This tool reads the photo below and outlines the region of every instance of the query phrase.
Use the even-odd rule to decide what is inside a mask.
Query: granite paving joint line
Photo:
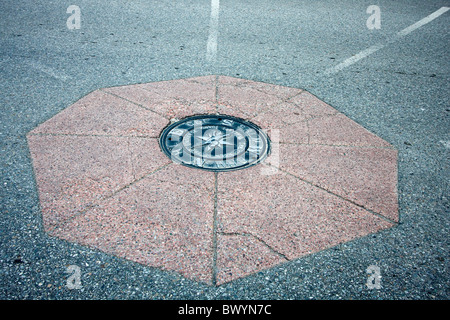
[[[274,96],[279,98],[280,102],[273,105],[264,107],[254,116],[249,119],[250,121],[273,110],[282,105],[286,103],[292,103],[288,101],[288,100],[293,98],[299,94],[301,93],[294,94],[292,97],[282,99],[276,95],[268,93],[266,93],[263,91],[256,89],[254,89],[260,92],[265,94]],[[297,123],[305,121],[307,121],[310,119],[307,119],[299,121]],[[245,113],[244,111],[240,110],[241,112]],[[303,90],[302,89],[298,89],[298,90],[302,90],[303,93]],[[296,107],[298,107],[297,104]]]
[[[129,159],[131,166],[132,173],[133,179],[133,181],[136,180],[136,171],[133,159],[133,153],[130,146],[130,139],[127,139],[127,147],[129,155]]]
[[[359,207],[359,208],[363,209],[369,213],[378,217],[396,226],[400,224],[400,222],[398,221],[393,220],[364,206],[344,197],[329,190],[305,179],[297,176],[285,170],[283,170],[269,163],[268,165],[277,169],[285,173],[310,185],[326,192],[354,205]]]
[[[251,85],[256,82],[268,85],[272,85],[274,84],[264,82],[262,81],[254,81],[240,78],[236,78],[243,81],[242,82],[233,84],[221,84],[221,86],[230,86],[240,88],[245,88],[252,89],[271,96],[278,97],[280,97],[277,95],[272,93],[264,92],[266,91],[259,89],[261,88],[255,88],[255,87]],[[300,91],[296,93],[283,99],[279,98],[284,102],[289,102],[288,100],[292,99],[301,94],[305,92],[307,92],[303,89],[294,87],[285,87],[288,88],[294,89]],[[279,85],[274,85],[277,86],[281,86]]]
[[[220,105],[218,101],[219,100],[218,95],[219,97],[219,88],[218,90],[219,76],[217,75],[215,75],[214,82],[214,87],[215,109],[217,114],[219,114],[219,105]]]
[[[130,187],[136,183],[167,167],[173,163],[167,163],[162,166],[157,168],[150,172],[145,174],[141,178],[136,179],[108,195],[102,198],[95,204],[90,205],[85,207],[84,209],[73,215],[68,217],[47,231],[50,233],[50,234],[56,230],[59,229],[74,219],[83,215],[88,211],[96,207],[100,206],[102,202],[104,202],[113,197],[120,192]]]
[[[284,142],[280,141],[279,144],[293,145],[306,146],[329,147],[344,148],[365,149],[381,149],[396,150],[395,147],[391,146],[367,146],[349,145],[331,144],[311,143],[291,142]],[[309,134],[308,137],[309,139]]]
[[[321,115],[312,115],[309,117],[305,119],[298,121],[301,122],[309,122],[313,120],[331,118],[340,115],[345,116],[344,114],[338,111],[335,111],[337,112]],[[297,107],[303,110],[304,109],[298,106]]]
[[[212,76],[213,75],[208,75],[204,76],[201,76],[189,78],[182,79],[184,80],[191,83],[199,84],[203,85],[205,83],[201,81],[198,81],[197,78]]]
[[[306,127],[307,139],[307,145],[311,145],[311,136],[310,125],[309,121],[304,122],[306,123]]]
[[[212,244],[213,248],[212,267],[212,283],[215,287],[217,284],[217,227],[218,223],[217,222],[218,200],[218,172],[214,172],[214,204],[213,225],[213,240]]]
[[[151,139],[156,139],[160,138],[158,136],[138,135],[121,135],[99,134],[91,134],[69,133],[43,133],[45,132],[39,133],[28,133],[27,136],[58,136],[79,137],[96,137],[117,138],[130,138]]]
[[[157,112],[138,103],[123,97],[108,91],[109,88],[103,88],[99,90],[110,95],[118,98],[128,102],[141,108],[151,112],[155,114],[164,118],[165,119],[170,121],[170,119],[163,114]]]
[[[287,256],[280,252],[275,249],[266,242],[260,238],[248,232],[217,232],[221,235],[226,236],[238,236],[249,237],[255,239],[266,247],[272,252],[279,256],[287,261],[291,261],[290,260]]]
[[[108,197],[106,199],[113,197],[115,195],[123,190],[124,190],[130,187],[136,183],[146,178],[163,169],[173,164],[173,162],[169,162],[145,174],[126,185],[117,190]]]

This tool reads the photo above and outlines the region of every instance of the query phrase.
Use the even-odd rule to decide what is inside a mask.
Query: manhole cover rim
[[[166,127],[162,129],[158,138],[159,145],[163,153],[175,163],[188,167],[211,172],[223,172],[239,170],[254,166],[262,162],[270,155],[271,149],[271,141],[265,130],[261,128],[251,121],[234,116],[222,114],[198,114],[196,115],[188,116],[170,123]],[[206,168],[194,164],[181,161],[175,161],[171,156],[171,151],[166,146],[164,142],[171,130],[184,123],[190,121],[202,119],[212,119],[217,118],[218,122],[227,119],[237,122],[253,129],[263,139],[264,145],[264,150],[255,161],[249,162],[235,167],[217,168]]]

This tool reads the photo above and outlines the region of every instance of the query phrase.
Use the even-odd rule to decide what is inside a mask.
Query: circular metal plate
[[[245,168],[256,164],[264,160],[269,152],[270,146],[270,142],[266,134],[256,125],[245,120],[230,116],[222,115],[204,115],[189,117],[174,123],[164,129],[160,137],[160,144],[163,151],[168,156],[175,162],[188,166],[211,171],[227,171]]]

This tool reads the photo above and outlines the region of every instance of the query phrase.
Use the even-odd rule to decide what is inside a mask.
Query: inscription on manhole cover
[[[270,142],[266,134],[256,125],[248,121],[235,117],[223,115],[204,115],[189,117],[174,123],[164,129],[160,137],[160,144],[162,149],[174,162],[188,166],[211,171],[225,171],[241,169],[254,165],[262,161],[267,155],[270,149]]]

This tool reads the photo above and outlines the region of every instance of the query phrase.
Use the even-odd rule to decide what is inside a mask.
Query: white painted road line
[[[449,7],[443,7],[431,14],[425,18],[414,24],[397,33],[397,37],[402,37],[408,34],[426,24],[430,22],[446,12],[450,9]]]
[[[211,0],[211,5],[210,29],[207,45],[207,50],[206,57],[209,62],[215,62],[217,53],[217,44],[218,32],[219,16],[219,12],[220,0]]]
[[[331,74],[334,74],[351,65],[368,56],[379,50],[385,46],[385,45],[378,44],[368,48],[353,56],[347,59],[341,63],[332,68],[328,69],[323,73],[327,75]]]
[[[64,82],[68,81],[72,78],[71,77],[62,73],[58,71],[56,71],[46,65],[30,59],[26,59],[25,58],[24,63],[30,67],[38,71],[46,74],[51,77],[59,80]]]
[[[364,58],[385,47],[386,46],[382,44],[378,44],[370,47],[351,57],[345,60],[334,67],[328,69],[323,73],[326,75],[334,74],[355,63]],[[392,38],[387,43],[392,43],[398,40],[435,19],[440,16],[446,12],[450,9],[449,7],[443,7],[438,10],[423,19],[399,32]]]
[[[450,141],[441,140],[439,141],[445,148],[450,149]]]

